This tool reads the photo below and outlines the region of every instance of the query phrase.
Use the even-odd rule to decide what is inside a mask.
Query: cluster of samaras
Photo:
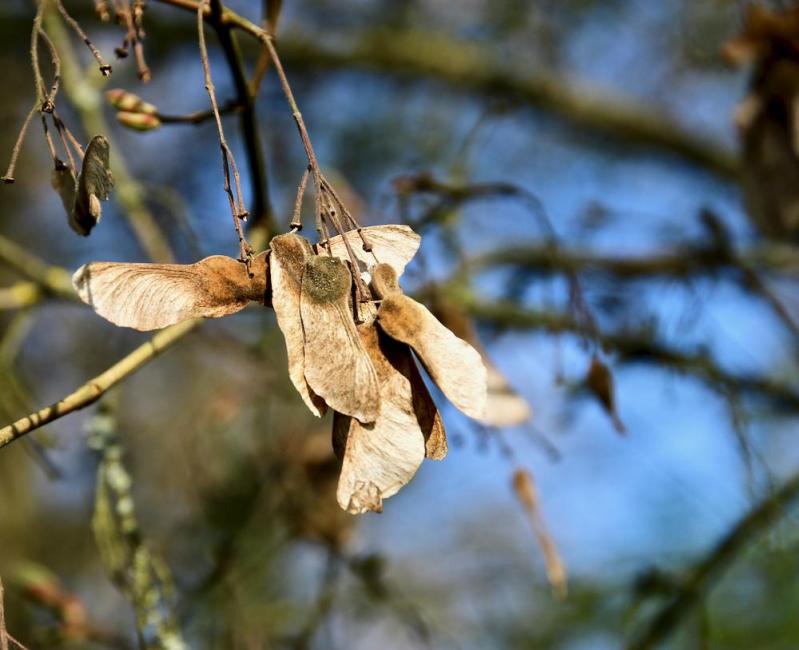
[[[272,306],[286,342],[290,378],[311,412],[321,417],[328,407],[334,411],[333,446],[343,463],[336,496],[341,507],[353,513],[382,510],[382,499],[394,494],[411,479],[425,457],[441,460],[448,450],[442,419],[414,362],[413,352],[447,398],[468,416],[481,420],[486,407],[487,373],[480,355],[470,344],[457,337],[424,306],[402,293],[397,280],[418,248],[421,238],[406,226],[388,225],[347,232],[314,246],[295,232],[274,237],[268,250],[254,257],[248,266],[225,256],[212,256],[190,265],[93,262],[78,269],[72,279],[81,299],[114,324],[145,330],[157,329],[194,317],[219,317],[239,311],[252,301]]]

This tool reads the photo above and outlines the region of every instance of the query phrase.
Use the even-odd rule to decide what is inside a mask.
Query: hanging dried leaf
[[[253,277],[249,277],[245,265],[231,258],[223,256],[211,256],[193,264],[148,264],[95,262],[82,266],[73,276],[73,284],[80,298],[100,315],[116,325],[143,330],[159,329],[187,319],[199,317],[220,317],[240,311],[251,301],[264,302],[267,285],[267,253],[262,253],[251,261]]]
[[[380,410],[380,400],[378,379],[371,361],[360,340],[353,319],[351,304],[352,276],[346,264],[334,257],[314,256],[306,260],[302,281],[300,308],[305,347],[305,377],[311,389],[336,411],[354,417],[363,422],[374,422]]]
[[[325,414],[326,408],[323,400],[311,390],[305,377],[304,334],[300,313],[301,281],[306,259],[314,255],[309,242],[301,236],[290,233],[273,238],[270,245],[271,250],[269,267],[272,291],[272,302],[278,325],[282,332],[286,343],[289,375],[296,389],[311,412],[320,417]]]
[[[100,201],[108,199],[110,191],[113,186],[113,177],[109,168],[109,143],[103,135],[96,135],[90,142],[86,150],[77,183],[77,189],[74,206],[69,213],[69,223],[73,230],[83,236],[88,236],[93,227],[100,221],[102,209]]]
[[[77,180],[71,167],[62,161],[57,159],[55,163],[55,168],[52,173],[51,178],[51,183],[61,199],[65,211],[67,215],[71,215],[75,205],[77,190]]]
[[[519,500],[527,513],[532,525],[538,543],[544,555],[548,580],[555,594],[563,599],[567,593],[567,580],[565,567],[559,556],[556,545],[548,531],[542,516],[533,479],[530,473],[523,469],[517,469],[513,476],[513,488]]]
[[[366,227],[361,230],[363,236],[371,247],[371,252],[365,250],[361,237],[356,230],[349,231],[345,233],[351,247],[361,266],[360,272],[367,270],[379,262],[389,264],[396,272],[398,276],[402,275],[407,264],[414,256],[419,247],[421,239],[409,226],[392,224]],[[327,243],[316,244],[316,251],[329,251],[332,255],[345,261],[349,261],[348,252],[341,235],[329,238]]]
[[[380,326],[389,336],[411,346],[436,384],[453,404],[466,415],[479,420],[485,416],[487,393],[487,382],[486,369],[478,352],[469,344],[456,336],[436,319],[426,307],[403,294],[390,294],[383,299],[379,309],[377,319]]]
[[[480,354],[487,371],[487,398],[485,414],[481,421],[489,426],[500,427],[516,426],[526,422],[532,417],[532,411],[528,402],[515,391],[500,370],[494,365],[485,349],[481,344],[472,321],[466,313],[440,292],[436,292],[432,306],[433,313],[441,322],[457,336],[472,345]]]
[[[613,376],[609,368],[595,355],[592,359],[591,364],[586,379],[586,385],[592,394],[595,396],[611,419],[615,429],[621,435],[625,434],[626,429],[618,414],[615,401],[615,394]]]
[[[356,419],[337,413],[334,418],[333,433],[334,450],[343,460],[336,499],[342,508],[356,515],[369,511],[382,512],[382,501],[396,493],[411,480],[426,455],[441,458],[446,454],[446,440],[439,413],[426,390],[408,348],[384,335],[371,325],[360,325],[357,331],[376,371],[380,386],[381,412],[375,423],[363,424]]]

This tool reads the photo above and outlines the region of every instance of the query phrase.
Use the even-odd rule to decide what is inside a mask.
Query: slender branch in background
[[[236,102],[240,108],[240,128],[250,175],[253,201],[249,222],[251,228],[260,227],[261,222],[269,232],[274,232],[276,227],[269,195],[267,170],[260,133],[258,127],[254,93],[246,78],[240,50],[229,25],[225,24],[221,19],[224,8],[220,0],[212,0],[210,22],[215,30],[227,62],[236,92]]]
[[[216,124],[223,163],[224,189],[228,197],[235,230],[239,239],[240,255],[240,260],[248,264],[252,256],[252,249],[248,243],[243,232],[242,223],[246,218],[248,214],[243,201],[240,184],[240,179],[233,155],[226,141],[211,75],[204,33],[203,5],[208,0],[203,0],[197,10],[197,27],[201,60],[204,73],[205,87],[209,96]],[[231,185],[230,176],[231,167],[232,168],[235,184],[235,196]]]
[[[497,64],[498,55],[481,45],[452,38],[443,34],[420,31],[375,30],[367,36],[360,34],[353,48],[346,51],[326,46],[316,38],[281,40],[281,57],[290,65],[318,70],[324,68],[360,68],[384,73],[440,80],[468,91],[505,98],[550,112],[572,125],[609,136],[620,143],[675,155],[726,180],[737,177],[738,163],[735,153],[702,136],[689,132],[655,107],[642,105],[578,83],[563,80],[562,75],[543,72],[509,71],[506,63]],[[262,41],[268,36],[266,30],[226,8],[222,20]],[[157,0],[161,3],[196,12],[198,3],[194,0]]]
[[[601,332],[599,341],[601,348],[615,351],[622,363],[647,363],[671,369],[700,379],[714,389],[719,388],[726,397],[730,391],[766,398],[793,411],[799,411],[799,389],[764,377],[731,373],[723,369],[704,351],[686,352],[672,348],[658,341],[652,332],[644,330],[613,333]],[[507,301],[481,301],[462,295],[467,312],[484,324],[503,329],[518,330],[540,330],[552,333],[563,332],[582,334],[581,324],[568,314],[528,309]]]
[[[705,556],[698,561],[686,574],[686,578],[671,601],[654,616],[650,623],[639,636],[626,646],[628,650],[651,650],[671,635],[685,616],[691,613],[724,572],[728,569],[740,553],[746,549],[758,536],[775,524],[787,513],[787,508],[799,498],[799,472],[786,481],[778,491],[765,499],[753,509]]]
[[[136,516],[133,492],[133,479],[123,461],[123,450],[120,443],[112,396],[108,396],[87,424],[87,445],[99,454],[96,482],[94,510],[92,518],[92,529],[101,559],[112,580],[130,602],[134,610],[140,646],[144,648],[181,650],[187,647],[178,628],[174,608],[174,592],[171,572],[162,558],[151,549],[145,538]]]
[[[111,154],[111,165],[115,181],[115,195],[136,238],[150,259],[157,262],[171,262],[174,258],[168,243],[161,232],[153,216],[146,205],[142,189],[128,171],[126,163],[114,141],[103,115],[101,93],[98,87],[85,79],[68,34],[59,20],[50,12],[46,12],[44,19],[47,30],[61,56],[61,65],[63,89],[75,108],[87,133],[91,135],[100,133],[104,134],[109,143]]]
[[[62,298],[73,299],[77,298],[71,282],[71,275],[65,268],[49,265],[28,251],[12,241],[0,235],[0,262],[10,267],[23,276],[37,283],[45,292]]]
[[[52,405],[35,412],[0,430],[0,449],[36,429],[63,416],[90,405],[96,401],[111,388],[143,366],[186,335],[201,323],[202,319],[194,319],[166,328],[102,373],[84,384],[75,391]]]

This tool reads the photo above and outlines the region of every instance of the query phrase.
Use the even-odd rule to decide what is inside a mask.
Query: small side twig
[[[208,0],[204,0],[198,4],[197,15],[197,27],[200,53],[204,76],[205,87],[209,96],[216,124],[223,162],[224,188],[229,200],[234,225],[239,241],[241,261],[248,263],[252,255],[252,250],[245,237],[242,226],[242,221],[246,219],[247,215],[242,196],[239,173],[232,153],[226,141],[211,74],[204,32],[204,8]],[[235,187],[235,197],[231,186],[230,175],[232,169]]]
[[[62,0],[52,0],[55,4],[59,12],[63,18],[76,33],[89,49],[98,64],[99,69],[103,76],[109,76],[112,71],[112,66],[106,63],[98,49],[94,45],[82,29],[77,21],[68,13],[63,5]]]

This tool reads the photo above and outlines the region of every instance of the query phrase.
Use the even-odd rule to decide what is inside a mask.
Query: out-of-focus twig
[[[651,331],[643,329],[635,331],[601,332],[598,342],[602,348],[613,350],[618,356],[619,363],[647,363],[695,377],[715,388],[723,389],[726,395],[729,391],[766,398],[775,403],[795,411],[799,410],[799,390],[789,385],[764,377],[733,373],[720,367],[706,351],[683,351],[669,346],[658,340]],[[570,315],[557,312],[528,309],[508,301],[480,301],[466,296],[464,305],[467,311],[479,321],[502,329],[540,330],[552,333],[563,332],[582,334],[581,325]]]
[[[785,514],[788,507],[799,498],[799,472],[788,479],[777,492],[769,496],[756,506],[734,527],[723,538],[711,551],[687,571],[685,579],[675,595],[652,619],[642,632],[626,646],[628,650],[651,650],[670,636],[682,619],[694,609],[713,585],[738,556],[757,537],[772,526]]]
[[[102,373],[84,384],[75,391],[52,405],[20,419],[14,423],[0,429],[0,448],[5,446],[47,423],[51,422],[77,410],[84,408],[95,402],[112,387],[147,363],[191,331],[200,323],[202,319],[196,319],[183,322],[162,330],[148,341]]]

